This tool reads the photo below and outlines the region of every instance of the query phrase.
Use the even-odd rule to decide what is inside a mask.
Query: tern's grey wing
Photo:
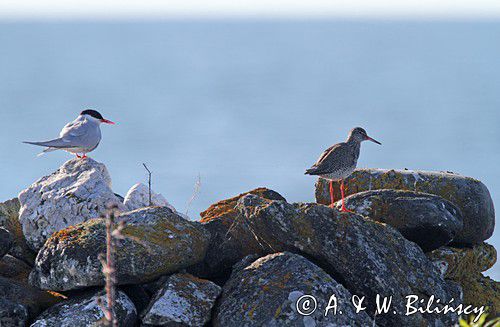
[[[352,150],[345,142],[336,144],[324,151],[317,161],[306,173],[313,175],[317,175],[328,174],[337,171],[342,170],[349,162],[356,161],[357,159],[355,154]]]
[[[99,127],[99,125],[91,121],[85,120],[75,120],[65,126],[62,130],[60,134],[60,139],[67,143],[71,147],[80,147],[84,148],[91,149],[95,148],[99,143],[101,139],[101,133]]]

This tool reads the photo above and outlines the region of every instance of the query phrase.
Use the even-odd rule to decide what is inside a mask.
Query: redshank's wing
[[[342,142],[334,145],[324,151],[321,155],[317,161],[311,168],[306,171],[306,174],[314,175],[318,175],[329,174],[337,171],[342,169],[346,158],[350,157],[350,153],[349,148],[346,143]]]

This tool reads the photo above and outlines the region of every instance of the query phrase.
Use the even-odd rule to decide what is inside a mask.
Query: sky
[[[388,18],[396,17],[411,18],[496,18],[500,17],[500,0],[494,0],[346,0],[218,0],[105,0],[43,0],[1,0],[0,5],[0,19],[25,19],[36,18],[43,19],[106,18],[152,18],[156,17],[225,16],[233,17],[244,16],[272,17],[281,16],[303,17],[308,16],[320,16]]]

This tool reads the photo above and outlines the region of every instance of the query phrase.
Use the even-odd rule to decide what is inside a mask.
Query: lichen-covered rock
[[[0,227],[0,258],[1,258],[6,254],[8,253],[11,248],[13,244],[13,238],[10,232],[6,229],[2,227]]]
[[[22,227],[19,221],[19,216],[20,204],[18,198],[11,199],[0,204],[0,225],[9,231],[13,237],[13,244],[9,252],[13,256],[26,262],[32,265],[34,262],[36,254],[29,248],[22,230]]]
[[[262,255],[268,254],[256,243],[253,235],[248,230],[238,236],[227,234],[238,215],[238,211],[235,208],[237,203],[240,198],[248,194],[254,194],[270,200],[285,200],[281,195],[274,191],[266,188],[258,188],[229,199],[223,200],[211,205],[208,209],[201,213],[201,221],[206,229],[210,232],[211,237],[209,247],[205,258],[201,264],[193,268],[193,272],[198,276],[210,278],[217,277],[228,276],[231,272],[232,267],[244,257],[249,254],[256,253]]]
[[[31,271],[31,267],[23,261],[14,257],[10,255],[5,255],[0,261],[0,276],[3,277],[26,283],[28,282],[28,277]]]
[[[104,164],[99,163],[88,157],[86,160],[76,159],[68,161],[55,172],[40,179],[18,195],[21,206],[19,218],[23,228],[23,232],[30,247],[35,250],[39,250],[50,236],[55,232],[65,228],[100,216],[109,205],[116,205],[121,209],[125,209],[120,200],[111,189],[111,178]]]
[[[0,326],[5,327],[23,327],[27,326],[29,317],[28,316],[28,311],[26,307],[21,304],[10,301],[0,297]]]
[[[478,180],[452,173],[403,170],[359,169],[345,180],[346,186],[346,196],[364,191],[383,189],[394,189],[428,193],[437,195],[455,204],[461,211],[464,222],[464,229],[455,237],[454,242],[465,244],[477,244],[491,237],[494,229],[495,221],[494,206],[489,192],[485,185]],[[327,181],[320,178],[316,185],[316,202],[323,204],[330,204],[329,187]],[[334,183],[334,199],[340,199],[340,183]]]
[[[312,204],[289,204],[284,201],[272,201],[253,195],[246,195],[238,200],[236,207],[238,215],[234,218],[234,222],[226,232],[235,242],[240,242],[240,235],[253,235],[253,244],[241,243],[240,247],[246,246],[250,249],[260,247],[262,252],[273,253],[279,251],[300,252],[313,259],[331,275],[337,277],[350,292],[367,298],[368,313],[374,313],[376,293],[382,296],[393,296],[393,308],[398,314],[385,314],[377,316],[377,321],[382,325],[425,325],[448,326],[456,322],[456,315],[434,315],[417,313],[410,316],[405,316],[405,299],[408,294],[419,294],[424,301],[432,294],[443,302],[451,301],[452,295],[460,293],[445,281],[438,270],[427,258],[421,249],[414,243],[407,240],[396,230],[390,226],[369,220],[355,214],[346,214],[322,205]],[[251,241],[247,237],[244,242]]]
[[[79,297],[60,303],[50,308],[41,314],[30,327],[59,327],[90,326],[106,326],[104,314],[98,302],[98,298],[105,305],[107,305],[107,300],[105,295],[99,294],[95,294],[89,296]],[[136,309],[128,297],[122,292],[118,290],[115,305],[115,312],[119,327],[131,327],[135,326],[137,315]]]
[[[439,266],[445,267],[445,277],[451,279],[460,280],[468,276],[486,271],[496,263],[497,257],[496,249],[490,244],[484,242],[470,247],[459,248],[455,247],[442,247],[427,254],[429,258]]]
[[[287,252],[268,255],[259,259],[247,266],[235,267],[230,279],[224,286],[222,296],[217,307],[213,322],[214,326],[228,327],[253,326],[372,326],[374,321],[364,312],[356,313],[350,303],[352,294],[320,268],[301,256]],[[311,314],[306,316],[299,313],[297,309],[297,301],[304,295],[313,296],[317,301],[317,309]],[[325,317],[325,311],[332,295],[336,296],[339,306],[335,315],[332,308]]]
[[[471,273],[471,275],[465,277],[458,281],[461,285],[463,290],[463,303],[478,307],[484,306],[489,308],[488,313],[488,318],[499,317],[500,315],[500,282],[493,280],[489,277],[485,277],[482,273]]]
[[[176,325],[201,327],[211,320],[211,312],[217,298],[221,292],[221,288],[217,285],[207,280],[200,279],[188,274],[174,274],[168,278],[163,286],[154,297],[149,306],[145,311],[142,320],[143,326],[169,326]]]
[[[122,231],[123,239],[117,240],[116,266],[118,284],[132,284],[148,282],[162,275],[174,272],[200,262],[204,257],[208,243],[209,236],[201,224],[185,220],[167,207],[149,207],[125,213],[117,217],[117,221],[123,221],[125,225]],[[30,276],[30,282],[40,288],[54,290],[68,290],[104,284],[101,264],[98,258],[100,253],[105,253],[105,221],[101,219],[94,219],[57,232],[48,240],[37,256],[35,267]]]
[[[418,192],[387,189],[361,192],[346,197],[345,201],[347,208],[372,220],[388,224],[395,228],[406,238],[416,243],[426,252],[431,251],[449,243],[463,229],[463,221],[461,213],[455,205],[439,196]],[[336,205],[339,209],[341,205],[339,200]]]
[[[58,293],[43,291],[30,286],[26,282],[0,277],[0,297],[8,301],[24,306],[27,310],[30,317],[31,318],[35,317],[38,313],[47,308],[64,300],[66,298]]]

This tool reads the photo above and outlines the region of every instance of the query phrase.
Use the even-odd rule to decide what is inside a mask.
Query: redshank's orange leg
[[[344,188],[344,181],[342,178],[340,189],[341,189],[342,203],[341,211],[344,212],[348,212],[353,213],[353,211],[348,210],[345,206],[345,202],[344,197],[345,199]]]
[[[329,182],[329,187],[331,203],[330,206],[332,208],[334,208],[334,204],[335,200],[334,202],[333,186],[333,182],[331,179]]]

